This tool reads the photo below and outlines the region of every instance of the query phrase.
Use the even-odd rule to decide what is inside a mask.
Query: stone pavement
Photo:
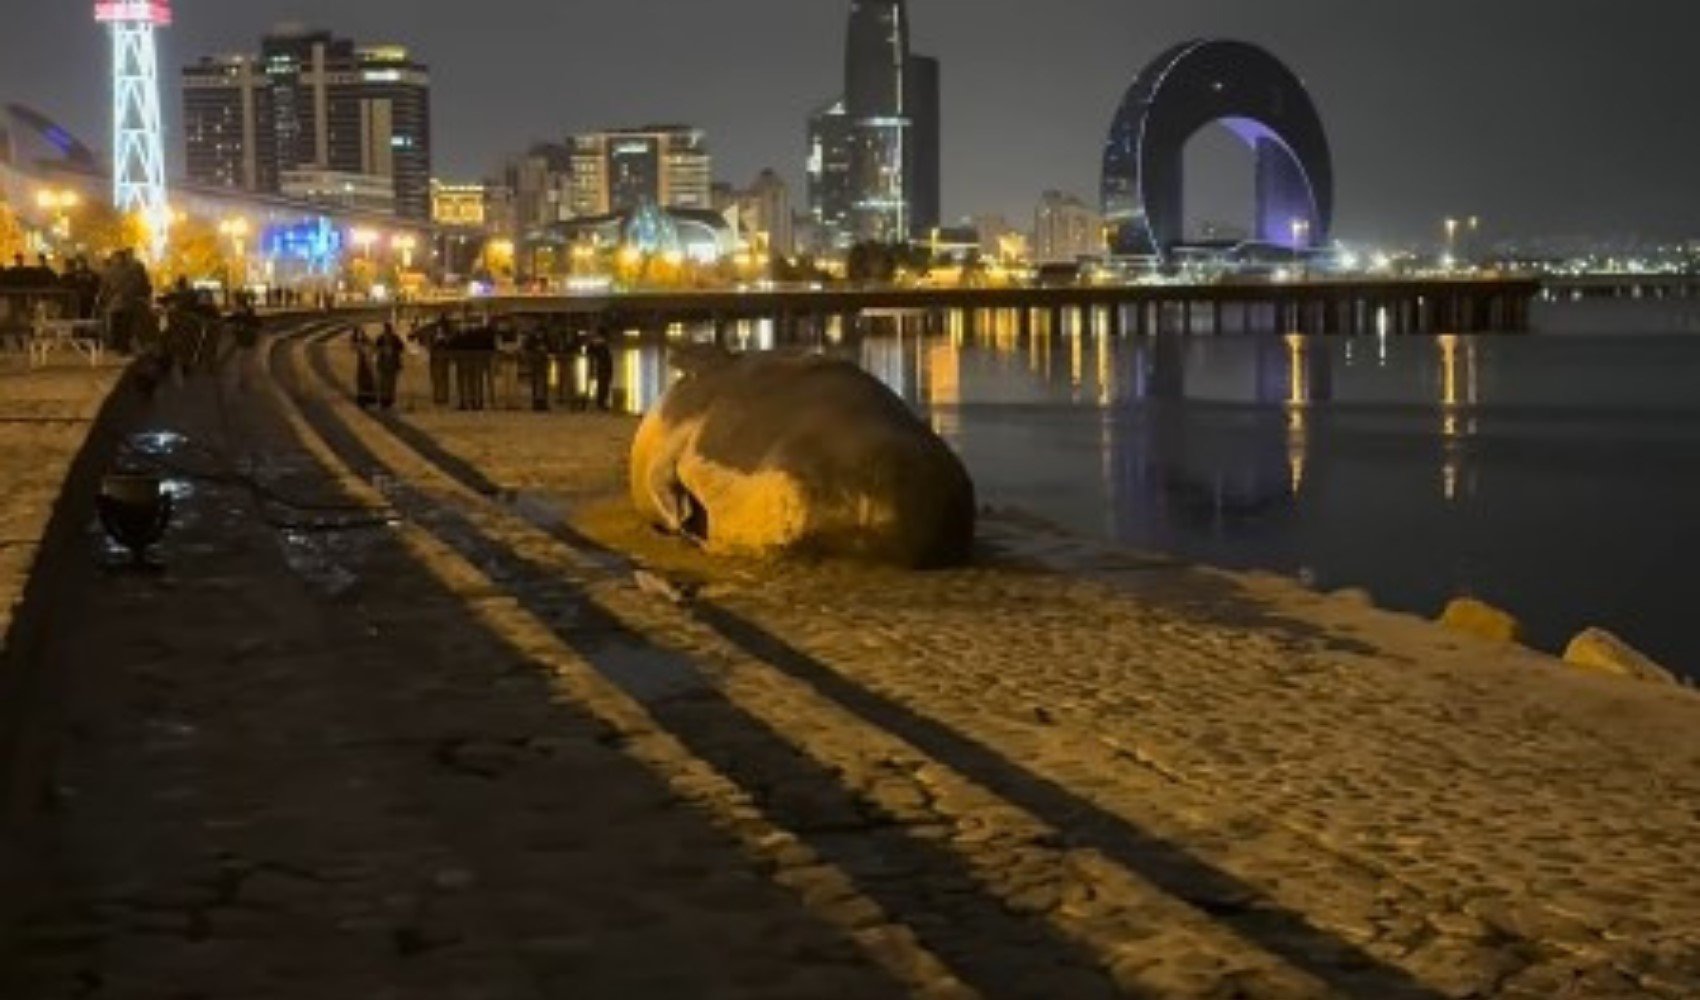
[[[635,608],[631,620],[719,668],[714,682],[843,775],[862,799],[889,805],[917,830],[943,826],[985,890],[1015,908],[1031,908],[1095,954],[1123,988],[1161,995],[1300,992],[1323,987],[1357,995],[1688,996],[1700,994],[1700,911],[1693,873],[1700,851],[1690,834],[1700,816],[1700,703],[1692,692],[1573,675],[1545,656],[1457,637],[1426,622],[1315,594],[1285,580],[1214,573],[1094,547],[1003,518],[988,524],[988,559],[971,571],[913,576],[844,566],[753,566],[703,560],[635,525],[621,498],[621,461],[633,427],[603,418],[417,413],[388,431],[460,477],[432,487],[469,505],[479,488],[508,498],[484,529],[519,551],[538,546],[516,519],[560,541],[579,531],[626,559],[703,588],[670,622]],[[393,447],[394,465],[428,481],[431,474]]]
[[[272,397],[258,393],[226,401],[206,382],[161,398],[147,428],[186,436],[169,462],[207,475],[185,479],[183,512],[164,550],[165,576],[104,575],[86,596],[87,628],[63,636],[54,657],[80,675],[39,902],[19,930],[16,950],[0,966],[0,996],[10,998],[402,998],[891,996],[892,980],[755,866],[735,842],[625,752],[624,737],[576,705],[531,658],[480,624],[474,604],[502,598],[451,592],[420,571],[393,528],[326,532],[326,525],[371,518],[370,510],[293,510],[267,502],[229,473],[247,474],[298,505],[347,506],[352,501],[303,448]]]
[[[190,439],[171,462],[201,471],[164,580],[108,575],[88,595],[102,628],[63,638],[81,680],[49,883],[0,982],[3,997],[1318,996],[1682,997],[1700,994],[1700,912],[1692,875],[1700,855],[1700,703],[1688,692],[1569,675],[1535,654],[1477,643],[1276,580],[1216,574],[1093,547],[1004,518],[988,524],[986,559],[965,571],[915,576],[843,565],[777,566],[707,560],[641,528],[616,497],[632,421],[569,415],[424,414],[374,421],[347,402],[345,348],[291,340],[273,356],[283,388],[222,401],[205,386],[163,401],[152,420]]]
[[[0,371],[0,471],[5,475],[5,491],[0,503],[0,636],[8,629],[12,612],[21,597],[40,542],[72,462],[84,444],[91,425],[118,378],[120,369],[111,367],[78,366]]]

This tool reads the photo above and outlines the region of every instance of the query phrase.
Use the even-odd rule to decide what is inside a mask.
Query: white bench
[[[62,319],[41,317],[35,320],[29,347],[31,366],[38,367],[45,365],[53,351],[63,348],[70,348],[86,357],[91,366],[99,364],[103,357],[105,324],[99,320]]]

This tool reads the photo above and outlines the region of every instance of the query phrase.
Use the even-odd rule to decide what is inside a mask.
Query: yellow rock
[[[1651,683],[1674,685],[1679,683],[1672,673],[1646,657],[1615,635],[1602,629],[1590,628],[1574,638],[1566,649],[1564,660],[1567,665],[1584,672],[1624,678]]]
[[[1448,605],[1440,620],[1442,625],[1455,631],[1490,641],[1509,643],[1517,643],[1522,635],[1522,625],[1513,615],[1473,598],[1458,598]]]

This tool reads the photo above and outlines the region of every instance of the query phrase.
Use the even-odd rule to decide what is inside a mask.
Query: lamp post
[[[70,212],[80,206],[82,198],[73,190],[45,189],[37,193],[37,205],[43,211],[50,214],[53,223],[51,230],[56,239],[63,243],[69,243],[71,236],[71,227]]]
[[[246,218],[232,217],[220,221],[218,228],[220,235],[229,240],[232,246],[232,263],[226,267],[226,279],[227,297],[233,296],[237,287],[246,284],[246,239],[250,232],[250,227]]]
[[[401,254],[402,260],[402,267],[404,271],[411,271],[413,262],[413,253],[417,245],[416,238],[410,234],[397,234],[391,240],[392,248]]]
[[[1445,221],[1447,269],[1449,270],[1454,266],[1457,255],[1457,235],[1461,224],[1456,217],[1447,217]]]
[[[351,238],[363,257],[369,259],[371,255],[371,250],[378,238],[378,232],[368,228],[357,228],[352,231]]]

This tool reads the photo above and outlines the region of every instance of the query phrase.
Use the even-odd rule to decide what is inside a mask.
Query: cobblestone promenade
[[[347,347],[306,338],[281,342],[248,392],[201,383],[163,394],[147,421],[185,436],[163,460],[186,496],[161,577],[103,573],[86,596],[86,628],[59,637],[52,656],[76,672],[70,729],[30,908],[0,969],[0,998],[170,998],[1079,997],[1684,997],[1700,995],[1700,700],[1686,691],[1573,675],[1536,654],[1485,645],[1274,579],[1216,574],[1085,545],[1009,516],[990,518],[978,566],[921,576],[837,565],[778,567],[709,561],[639,527],[616,497],[630,420],[570,415],[410,414],[375,421],[346,401]]]

